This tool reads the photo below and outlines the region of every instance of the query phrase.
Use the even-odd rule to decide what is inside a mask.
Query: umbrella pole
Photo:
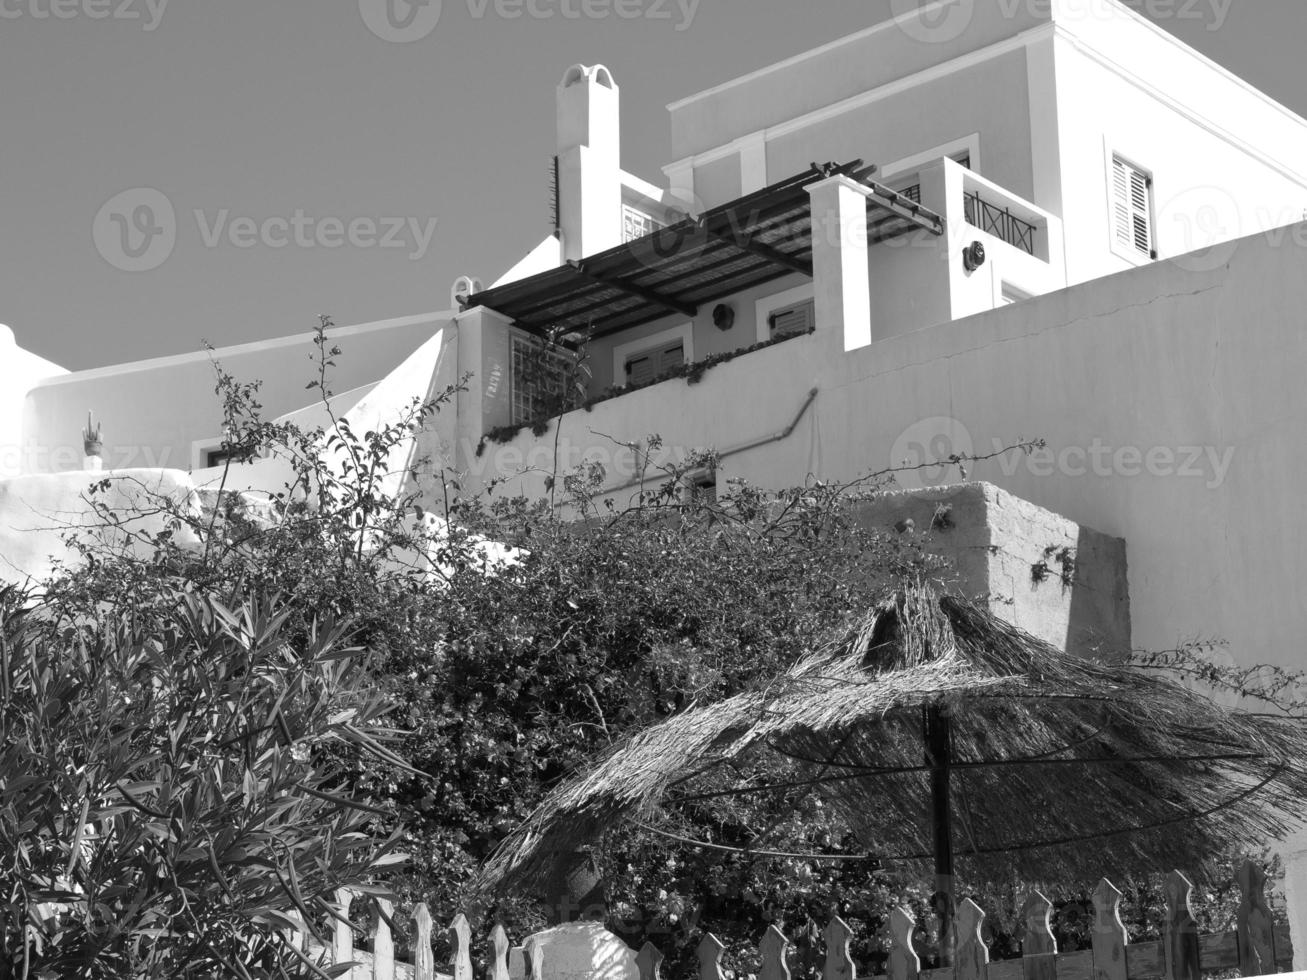
[[[951,722],[940,707],[927,708],[924,721],[924,732],[931,777],[932,819],[935,880],[934,904],[939,923],[941,966],[952,966],[955,940],[953,924],[955,905],[951,827],[950,777],[951,755]]]

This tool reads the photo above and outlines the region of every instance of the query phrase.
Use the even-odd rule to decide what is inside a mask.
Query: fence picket
[[[1164,977],[1168,980],[1200,980],[1200,950],[1198,938],[1198,925],[1191,908],[1190,901],[1193,885],[1180,871],[1174,871],[1167,877],[1165,889],[1167,914],[1163,929]]]
[[[766,930],[758,948],[761,958],[761,965],[757,980],[790,980],[790,971],[786,961],[786,951],[789,944],[783,933],[773,924]]]
[[[665,957],[659,949],[650,942],[646,941],[637,956],[636,960],[639,971],[640,980],[661,980],[661,965]]]
[[[488,971],[488,980],[509,980],[508,956],[510,944],[506,931],[501,923],[497,923],[492,930],[490,939],[492,952],[491,962]]]
[[[1025,933],[1022,944],[1024,980],[1057,980],[1057,968],[1056,963],[1057,945],[1051,929],[1052,904],[1048,898],[1037,890],[1032,890],[1025,902],[1022,911],[1025,927]]]
[[[1242,976],[1262,976],[1289,968],[1291,954],[1288,928],[1274,925],[1265,896],[1266,876],[1262,866],[1246,859],[1234,874],[1242,897],[1234,930],[1201,936],[1191,906],[1193,885],[1177,870],[1165,880],[1166,915],[1161,941],[1131,944],[1120,918],[1121,893],[1104,877],[1093,891],[1092,949],[1060,954],[1051,927],[1052,904],[1044,894],[1032,890],[1023,901],[1021,959],[991,964],[982,931],[985,914],[970,898],[958,903],[955,919],[955,946],[952,966],[924,973],[929,980],[1201,980],[1202,973],[1238,969]],[[355,954],[350,904],[360,896],[353,889],[341,888],[334,895],[340,918],[334,922],[330,951],[310,937],[305,953],[320,960],[329,953],[333,965],[363,961],[347,974],[352,979],[394,980],[402,974],[417,980],[435,980],[431,915],[425,903],[414,907],[413,965],[395,962],[392,902],[372,897],[379,919],[373,934],[373,954]],[[850,953],[852,929],[835,915],[821,932],[810,918],[794,944],[776,924],[768,927],[757,947],[762,962],[756,980],[790,980],[795,971],[824,980],[856,980],[856,965]],[[543,966],[538,943],[530,936],[523,946],[512,946],[502,923],[494,925],[489,938],[487,980],[542,980]],[[875,980],[924,980],[920,959],[913,945],[916,923],[907,909],[893,908],[889,914],[886,975]],[[452,976],[445,980],[472,980],[471,925],[462,913],[450,922]],[[705,933],[697,949],[697,980],[727,980],[722,964],[725,947],[714,934]],[[647,941],[636,957],[640,980],[660,980],[664,955]],[[292,943],[303,939],[296,916],[287,916],[280,929]]]
[[[1092,894],[1095,916],[1092,932],[1093,970],[1093,980],[1127,980],[1127,969],[1126,948],[1129,942],[1127,932],[1120,918],[1119,910],[1122,894],[1105,876],[1099,882]]]
[[[414,980],[434,980],[435,976],[434,956],[431,942],[433,927],[433,922],[428,906],[424,903],[420,903],[413,909],[412,918],[414,925],[413,952]]]
[[[956,918],[957,945],[954,960],[954,980],[987,980],[989,951],[982,938],[981,927],[986,916],[976,903],[968,898],[958,904]]]
[[[889,920],[890,948],[887,967],[890,980],[918,980],[920,969],[920,959],[914,948],[913,939],[916,923],[911,914],[903,907],[897,907],[892,910]]]
[[[699,969],[699,980],[725,980],[721,965],[721,958],[725,948],[719,939],[711,933],[706,933],[698,946],[697,950]]]
[[[393,914],[393,904],[388,900],[379,897],[374,899],[378,912],[378,920],[373,939],[373,980],[395,980],[395,962],[393,936],[391,926],[391,918]]]
[[[354,954],[353,930],[349,922],[333,919],[333,937],[332,960],[333,964],[339,965],[353,961]],[[335,891],[335,900],[340,917],[348,921],[350,913],[350,906],[355,895],[354,890],[347,888],[340,888]]]
[[[1265,897],[1266,874],[1262,866],[1248,859],[1238,869],[1236,878],[1241,895],[1241,900],[1237,916],[1238,955],[1240,974],[1246,978],[1277,972],[1275,961],[1273,921]]]
[[[471,929],[467,917],[460,912],[450,923],[448,930],[452,947],[451,958],[452,976],[453,980],[472,980],[472,968],[470,954]]]
[[[855,966],[849,949],[853,933],[849,926],[838,916],[833,916],[822,934],[825,944],[825,959],[822,971],[822,980],[855,980]]]

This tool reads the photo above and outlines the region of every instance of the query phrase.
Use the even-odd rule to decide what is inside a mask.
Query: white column
[[[663,171],[667,178],[670,195],[679,209],[697,215],[702,209],[699,205],[695,192],[695,175],[693,158],[687,158],[664,167]]]
[[[747,195],[764,188],[768,186],[768,178],[765,135],[760,131],[740,140],[741,186],[741,195]]]
[[[812,231],[816,325],[819,332],[840,332],[845,352],[868,346],[872,340],[867,233],[867,201],[858,184],[844,176],[836,176],[808,186],[812,202]]]

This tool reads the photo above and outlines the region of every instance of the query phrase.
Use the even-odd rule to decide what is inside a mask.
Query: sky
[[[474,274],[490,284],[550,232],[549,162],[554,151],[554,89],[571,63],[607,64],[623,91],[623,166],[659,184],[669,156],[667,103],[884,20],[918,0],[427,0],[425,8],[399,0],[0,0],[0,321],[15,330],[19,344],[72,370],[309,331],[323,312],[344,325],[446,309],[455,277]],[[1131,0],[1132,7],[1302,115],[1307,115],[1307,4],[1300,0]],[[172,209],[174,235],[150,221]]]

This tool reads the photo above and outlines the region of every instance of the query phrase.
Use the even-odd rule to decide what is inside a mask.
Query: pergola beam
[[[813,279],[814,271],[812,263],[787,254],[780,250],[764,243],[756,241],[750,234],[741,232],[733,233],[714,230],[704,221],[701,226],[706,234],[717,240],[758,256],[773,264],[781,266]]]
[[[860,193],[879,207],[924,229],[938,235],[943,235],[943,221],[941,217],[929,209],[909,200],[902,195],[876,182],[864,178],[854,180]]]
[[[587,268],[585,264],[577,260],[569,260],[568,264],[579,274],[593,281],[629,294],[649,303],[660,306],[670,311],[692,318],[698,314],[698,308],[694,306],[618,278],[605,276],[594,272]]]

